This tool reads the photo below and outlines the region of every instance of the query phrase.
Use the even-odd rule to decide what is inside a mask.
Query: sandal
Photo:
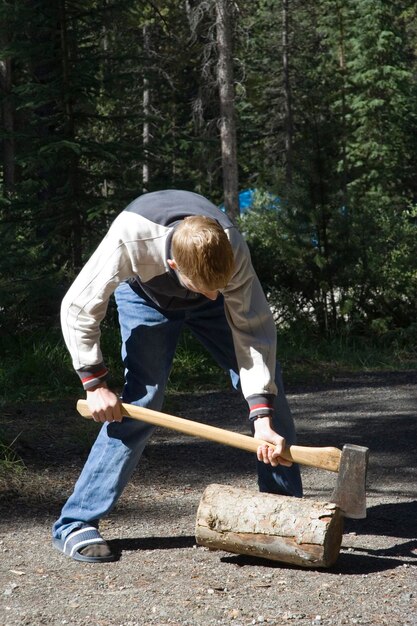
[[[95,527],[89,526],[84,526],[69,534],[65,539],[53,539],[53,546],[63,554],[75,560],[80,561],[94,563],[115,561],[118,557],[111,553],[104,555],[83,555],[80,551],[87,546],[102,544],[107,545],[106,541],[102,538],[99,532]]]

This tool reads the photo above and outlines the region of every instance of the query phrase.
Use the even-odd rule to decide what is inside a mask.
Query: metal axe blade
[[[336,485],[331,499],[341,510],[345,517],[356,519],[362,519],[366,517],[366,478],[369,455],[369,448],[351,444],[347,444],[343,446]]]

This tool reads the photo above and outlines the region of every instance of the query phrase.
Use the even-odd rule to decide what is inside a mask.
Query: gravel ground
[[[146,451],[146,456],[115,510],[102,524],[101,531],[121,557],[118,562],[99,565],[78,563],[64,557],[50,546],[50,527],[71,490],[97,427],[75,415],[74,399],[60,403],[40,403],[18,408],[9,405],[2,413],[3,431],[9,438],[18,437],[15,445],[27,468],[19,475],[0,478],[0,626],[55,624],[105,626],[189,626],[271,624],[317,625],[360,624],[417,625],[417,503],[416,493],[417,407],[416,373],[389,373],[340,379],[320,388],[288,389],[288,396],[298,427],[300,445],[342,445],[346,442],[368,446],[371,451],[368,484],[368,517],[364,520],[346,520],[341,552],[335,565],[328,569],[308,569],[196,547],[194,533],[196,510],[205,487],[212,482],[256,489],[253,457],[248,453],[159,429]],[[170,395],[166,408],[168,412],[242,432],[247,428],[246,409],[239,396],[231,392]],[[321,500],[330,497],[336,475],[304,467],[305,498]]]

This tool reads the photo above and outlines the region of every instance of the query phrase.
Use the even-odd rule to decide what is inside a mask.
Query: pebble
[[[15,589],[19,587],[19,585],[15,583],[11,583],[4,591],[3,594],[6,596],[10,596],[13,592]]]
[[[412,597],[413,599],[413,594],[412,592],[409,592],[405,593],[400,596],[400,600],[407,602],[411,601]]]

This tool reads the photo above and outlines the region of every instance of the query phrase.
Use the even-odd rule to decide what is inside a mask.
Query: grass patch
[[[182,336],[175,355],[173,366],[170,376],[168,386],[168,391],[200,391],[212,389],[226,389],[230,387],[230,380],[229,375],[220,368],[211,356],[199,342],[195,339],[191,333],[185,331]]]
[[[0,478],[5,475],[10,476],[11,474],[16,475],[20,475],[25,468],[24,462],[17,453],[14,448],[18,435],[9,443],[3,433],[0,433]]]
[[[321,338],[310,332],[305,332],[294,330],[278,334],[278,358],[281,362],[284,370],[286,381],[291,383],[327,381],[344,374],[395,371],[417,370],[417,333],[415,328],[409,329],[386,334],[382,336],[361,336],[341,335],[328,338]]]
[[[62,338],[61,332],[57,329],[52,329],[47,332],[21,333],[15,336],[2,337],[0,353],[0,405],[11,402],[18,403],[42,400],[58,399],[80,393],[81,386],[78,377],[73,370],[70,357]],[[119,379],[115,382],[121,385],[122,377],[122,368],[119,355],[120,349],[118,335],[113,329],[104,328],[102,334],[102,348],[110,369],[119,374]]]
[[[14,337],[3,338],[0,354],[0,406],[9,403],[19,403],[43,400],[51,400],[83,394],[78,377],[73,370],[71,360],[59,330],[52,330],[47,333],[20,334]],[[225,387],[228,383],[228,376],[218,367],[210,356],[189,333],[185,331],[178,347],[169,382],[169,391],[186,391]],[[117,389],[123,385],[123,367],[120,355],[120,340],[118,330],[105,326],[102,330],[101,347],[112,378],[110,384]]]
[[[340,336],[324,339],[309,331],[297,329],[279,333],[277,354],[284,370],[286,383],[325,381],[342,374],[362,372],[417,369],[417,326],[406,330],[380,336]],[[73,371],[70,359],[59,330],[55,329],[46,334],[36,333],[3,338],[0,353],[0,405],[45,400],[52,400],[79,396],[82,391],[77,375]],[[167,389],[175,392],[230,388],[229,376],[220,369],[203,347],[198,343],[190,333],[185,332],[178,347]],[[123,385],[123,368],[120,357],[120,343],[118,330],[104,326],[102,333],[102,349],[112,376],[111,384],[117,389]]]

